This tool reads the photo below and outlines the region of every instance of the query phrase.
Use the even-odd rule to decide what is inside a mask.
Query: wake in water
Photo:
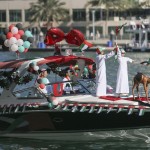
[[[97,138],[97,140],[103,139],[114,138],[115,141],[115,139],[120,140],[124,140],[122,139],[135,141],[137,140],[141,140],[146,143],[150,143],[150,128],[146,128],[144,129],[135,129],[127,130],[111,131],[106,131],[94,132],[96,133],[91,132],[87,133],[87,136],[93,136],[93,138]]]

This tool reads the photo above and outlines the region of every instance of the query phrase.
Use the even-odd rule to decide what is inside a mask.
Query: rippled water
[[[78,142],[68,142],[66,141],[62,142],[58,141],[52,142],[52,141],[30,140],[25,139],[5,138],[0,138],[0,150],[121,150],[119,149],[126,150],[150,150],[150,129],[146,128],[148,129],[136,129],[130,130],[108,131],[104,131],[93,133],[87,132],[87,136],[93,137],[96,141],[81,142],[80,140],[80,136]],[[125,55],[135,60],[136,61],[132,64],[128,63],[129,81],[130,89],[131,91],[132,83],[132,79],[134,75],[138,72],[142,72],[146,74],[146,75],[150,75],[150,66],[143,66],[139,63],[150,58],[150,53],[128,53]],[[115,89],[116,80],[118,64],[116,60],[112,58],[106,61],[107,71],[107,82]],[[49,52],[29,52],[25,54],[22,54],[20,57],[30,58],[35,57],[42,57],[47,56],[52,54]],[[5,52],[0,52],[0,60],[2,61],[10,59],[15,59],[16,57],[15,53]],[[93,52],[88,52],[87,51],[86,56],[90,57],[95,58],[95,53]],[[140,90],[143,91],[141,86]],[[110,124],[112,123],[111,121]]]

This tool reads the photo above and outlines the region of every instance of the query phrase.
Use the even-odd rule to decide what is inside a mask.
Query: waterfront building
[[[55,27],[60,27],[63,31],[67,33],[69,30],[73,28],[78,29],[84,33],[85,37],[89,40],[99,41],[101,38],[102,43],[104,39],[104,42],[108,41],[108,39],[113,40],[116,26],[120,26],[125,23],[129,23],[132,27],[133,24],[138,25],[144,23],[145,27],[149,29],[150,27],[150,8],[140,9],[125,11],[121,12],[113,10],[109,10],[109,14],[107,22],[106,19],[106,10],[102,5],[101,9],[100,7],[85,7],[87,0],[59,0],[67,3],[63,6],[69,10],[70,19],[67,21],[54,22],[51,24]],[[0,0],[0,32],[2,32],[4,28],[10,25],[10,24],[14,24],[20,22],[22,23],[31,30],[33,34],[39,34],[37,30],[37,25],[38,23],[30,24],[29,19],[30,15],[28,11],[29,8],[31,3],[37,2],[37,0]],[[130,32],[128,32],[125,27],[119,34],[117,38],[123,40],[127,42],[133,38],[133,37]],[[41,28],[44,34],[46,31],[49,26],[43,21],[39,23]],[[149,32],[147,35],[147,39],[149,42],[150,38]],[[140,3],[143,0],[139,0]]]

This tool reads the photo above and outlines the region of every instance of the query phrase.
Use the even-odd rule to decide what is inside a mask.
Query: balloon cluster
[[[39,88],[44,89],[45,88],[45,84],[48,84],[49,83],[47,78],[40,78],[38,79],[37,80],[38,85],[39,83]]]
[[[56,43],[61,41],[65,39],[67,43],[75,45],[80,46],[86,41],[86,43],[88,43],[90,46],[87,47],[92,47],[92,44],[88,42],[85,39],[84,34],[78,30],[76,29],[74,29],[70,30],[66,35],[61,29],[52,27],[53,28],[51,28],[48,30],[44,41],[47,46],[48,44],[48,46],[56,44]]]
[[[0,46],[1,44],[3,49],[8,49],[13,52],[20,53],[27,52],[31,44],[34,41],[33,36],[31,32],[32,31],[26,30],[24,30],[22,25],[23,24],[19,23],[15,25],[13,24],[12,24],[7,28],[5,28],[3,33],[5,34],[0,35]]]

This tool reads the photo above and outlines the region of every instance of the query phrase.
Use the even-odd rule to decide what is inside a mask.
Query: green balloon
[[[42,78],[42,83],[44,84],[48,84],[48,79],[46,78]]]
[[[23,45],[25,49],[26,47],[28,49],[30,46],[30,42],[29,41],[25,41]]]
[[[89,72],[87,68],[85,66],[84,71],[85,74]]]
[[[18,50],[20,53],[24,52],[25,48],[23,46],[19,46],[18,49]]]
[[[27,30],[26,29],[25,34],[27,37],[32,37],[31,31]]]
[[[53,106],[54,105],[50,102],[48,105],[49,108],[52,108]]]

